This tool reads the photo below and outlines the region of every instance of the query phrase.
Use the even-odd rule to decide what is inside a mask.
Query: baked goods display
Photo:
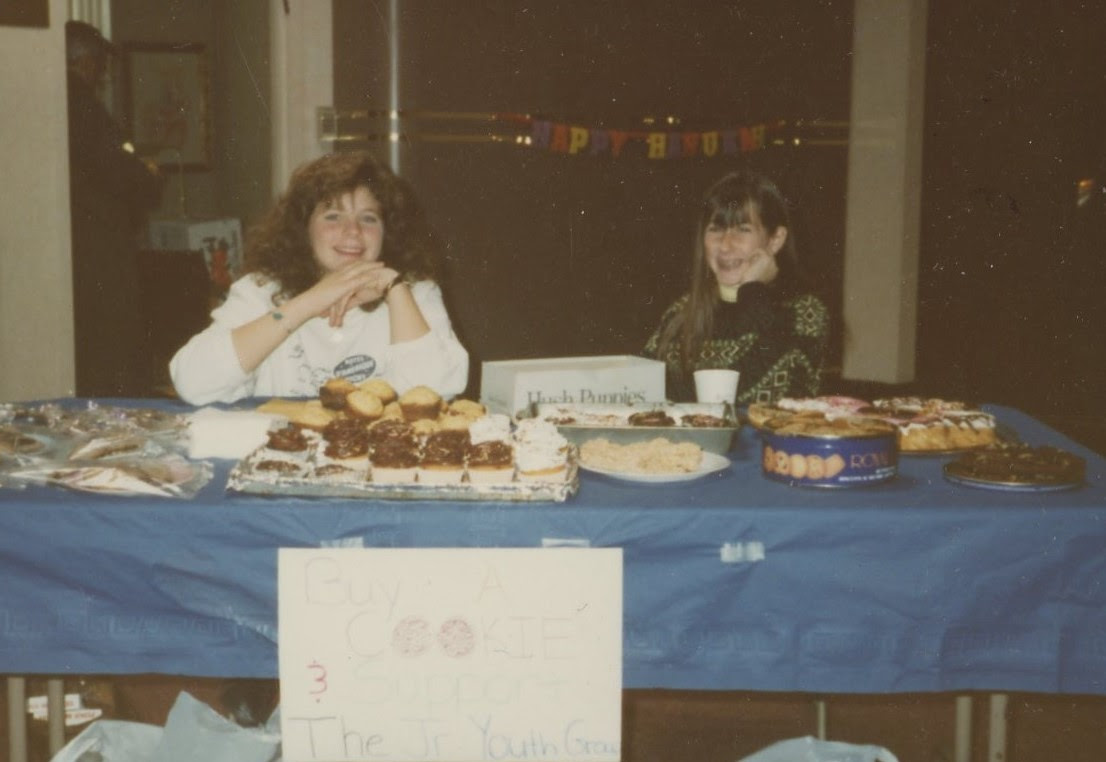
[[[580,446],[593,439],[606,438],[610,443],[620,445],[649,441],[661,437],[673,442],[691,442],[707,452],[723,455],[730,450],[739,427],[733,408],[726,403],[653,403],[649,404],[579,403],[541,403],[531,406],[531,416],[551,423],[573,444]]]
[[[203,409],[187,415],[86,403],[24,405],[0,403],[0,487],[43,483],[81,490],[190,498],[210,480],[214,467],[197,456],[190,459],[194,418],[206,412],[227,416],[228,431],[238,431],[242,416],[263,420],[257,434],[232,454],[210,456],[237,459],[226,485],[228,490],[271,495],[340,496],[413,500],[564,501],[579,489],[578,468],[641,482],[684,481],[687,475],[712,473],[716,462],[725,463],[736,425],[730,406],[691,404],[535,405],[529,418],[489,413],[483,404],[470,399],[445,400],[429,387],[416,387],[400,394],[381,378],[361,383],[329,380],[311,400],[269,400],[258,409],[284,417],[277,423],[255,411]],[[750,406],[749,419],[757,424],[760,436],[760,469],[765,478],[797,486],[842,487],[880,482],[897,475],[899,453],[951,453],[942,470],[947,480],[976,487],[1030,491],[1072,489],[1085,483],[1084,459],[1064,450],[1000,441],[993,416],[965,402],[923,397],[890,397],[871,401],[827,396]]]
[[[784,417],[832,421],[844,418],[883,421],[896,426],[898,450],[904,453],[931,453],[950,452],[987,446],[997,441],[996,422],[992,415],[965,402],[921,397],[900,397],[875,400],[871,402],[849,397],[826,396],[810,398],[784,398],[772,405],[756,404],[748,406],[747,417],[752,425],[762,429],[769,420]]]
[[[760,428],[770,419],[783,415],[791,414],[800,416],[823,417],[830,420],[853,415],[872,405],[867,401],[845,396],[820,396],[809,398],[782,398],[774,403],[753,403],[748,406],[746,415],[751,425]]]
[[[16,428],[5,428],[0,428],[0,455],[14,456],[19,455],[32,455],[40,452],[47,446],[41,439],[31,436]]]
[[[628,404],[546,404],[534,405],[533,417],[546,420],[558,426],[707,428],[736,427],[736,421],[728,407],[721,403],[713,404],[698,403],[692,404],[656,404],[644,408]]]
[[[269,433],[269,441],[240,461],[231,472],[228,489],[252,493],[408,499],[497,500],[564,500],[578,489],[573,449],[549,422],[528,419],[514,422],[506,415],[488,413],[483,404],[463,398],[447,402],[431,388],[419,385],[398,395],[385,381],[375,379],[359,384],[325,383],[318,398],[294,405],[265,403],[260,409],[283,411],[289,423]]]
[[[86,492],[184,498],[191,497],[211,479],[212,469],[209,463],[189,460],[182,456],[184,425],[183,417],[152,410],[131,409],[90,403],[85,407],[63,407],[50,402],[39,405],[0,405],[0,486],[35,484],[53,485]]]
[[[943,452],[982,447],[993,444],[997,441],[995,417],[964,402],[928,398],[906,397],[874,400],[872,411],[864,414],[876,416],[895,424],[899,431],[899,447],[901,452]]]
[[[613,443],[604,438],[589,440],[580,447],[580,459],[582,465],[605,471],[634,474],[668,474],[691,473],[699,468],[703,459],[703,450],[692,442],[672,442],[664,438],[659,437],[654,439],[622,445]]]
[[[1028,490],[1076,487],[1084,481],[1086,465],[1084,459],[1064,450],[1050,446],[1032,446],[1017,443],[963,453],[944,467],[946,477],[963,484],[985,487]]]

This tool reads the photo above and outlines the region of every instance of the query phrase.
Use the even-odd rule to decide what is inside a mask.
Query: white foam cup
[[[697,400],[703,403],[714,403],[723,402],[735,404],[739,378],[739,371],[724,369],[706,369],[694,371],[694,377]]]

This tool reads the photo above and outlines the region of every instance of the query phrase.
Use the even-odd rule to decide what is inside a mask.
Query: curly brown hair
[[[367,187],[380,206],[384,232],[380,260],[410,281],[437,279],[439,251],[421,206],[409,184],[371,154],[360,150],[329,154],[300,166],[294,171],[286,191],[248,235],[245,248],[245,272],[264,275],[280,285],[276,298],[287,299],[304,292],[316,283],[322,274],[310,244],[308,229],[310,219],[319,204],[328,204],[359,187]]]

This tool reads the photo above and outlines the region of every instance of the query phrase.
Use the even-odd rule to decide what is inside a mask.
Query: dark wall
[[[506,358],[639,352],[664,308],[686,288],[695,208],[704,188],[725,172],[745,164],[775,176],[796,207],[795,233],[810,270],[824,273],[827,297],[839,306],[844,210],[845,147],[777,147],[723,158],[648,159],[640,142],[620,156],[569,156],[510,144],[426,142],[419,132],[475,131],[470,123],[441,121],[429,127],[412,120],[403,123],[412,140],[402,151],[402,173],[414,183],[448,249],[451,279],[447,284],[455,321],[475,361]],[[801,11],[770,2],[681,4],[643,0],[636,2],[499,3],[493,8],[470,3],[405,2],[399,33],[401,106],[407,111],[522,113],[589,127],[644,129],[642,117],[676,115],[686,129],[752,125],[766,122],[847,118],[852,2],[803,3]],[[378,109],[387,107],[386,2],[336,2],[336,106]]]
[[[1106,89],[1100,37],[1106,26],[1102,4],[1071,0],[1042,4],[1029,0],[929,0],[917,388],[931,394],[1008,403],[1031,411],[1103,409],[1103,286],[1102,193],[1081,209],[1074,206],[1076,179],[1103,175]],[[846,150],[843,146],[779,147],[726,159],[657,160],[568,157],[508,145],[420,142],[415,135],[403,152],[403,172],[414,182],[449,248],[455,319],[476,359],[637,351],[667,303],[685,288],[693,209],[701,192],[718,174],[744,163],[774,175],[794,203],[800,250],[836,313],[841,303]],[[848,119],[852,1],[829,2],[511,2],[489,8],[414,0],[404,3],[400,22],[401,102],[409,110],[525,112],[561,121],[633,128],[643,115],[677,114],[690,124]],[[336,0],[337,104],[349,108],[386,107],[387,65],[384,0]]]
[[[1037,411],[1106,411],[1101,400],[1104,351],[1102,296],[1106,280],[1103,195],[1099,190],[1085,206],[1076,207],[1076,181],[1106,173],[1106,76],[1101,37],[1106,25],[1106,11],[1100,3],[973,2],[930,0],[925,143],[919,358],[919,375],[964,395],[1004,402]]]

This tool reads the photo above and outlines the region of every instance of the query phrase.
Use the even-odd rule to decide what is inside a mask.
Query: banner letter
[[[594,155],[605,152],[609,149],[611,144],[609,131],[602,129],[595,129],[591,131],[591,140],[589,154]]]
[[[549,148],[552,124],[548,121],[541,120],[533,122],[532,127],[531,139],[533,147],[545,148]]]
[[[572,126],[569,131],[570,135],[568,153],[575,154],[581,151],[588,143],[589,130],[585,128]]]
[[[733,130],[726,130],[722,132],[722,143],[723,153],[728,154],[733,154],[738,152],[737,133]]]
[[[703,155],[710,157],[716,156],[719,146],[719,133],[716,131],[711,131],[702,134],[701,147]]]
[[[681,134],[682,154],[685,157],[692,157],[697,155],[701,138],[701,134],[696,132],[686,132]]]
[[[681,142],[679,133],[672,132],[667,134],[666,143],[666,158],[679,158],[681,154]]]
[[[562,124],[556,124],[553,127],[550,149],[555,152],[564,153],[568,152],[568,129],[566,125]]]
[[[619,156],[623,148],[629,139],[630,135],[629,131],[615,130],[609,132],[612,154],[616,158]]]

